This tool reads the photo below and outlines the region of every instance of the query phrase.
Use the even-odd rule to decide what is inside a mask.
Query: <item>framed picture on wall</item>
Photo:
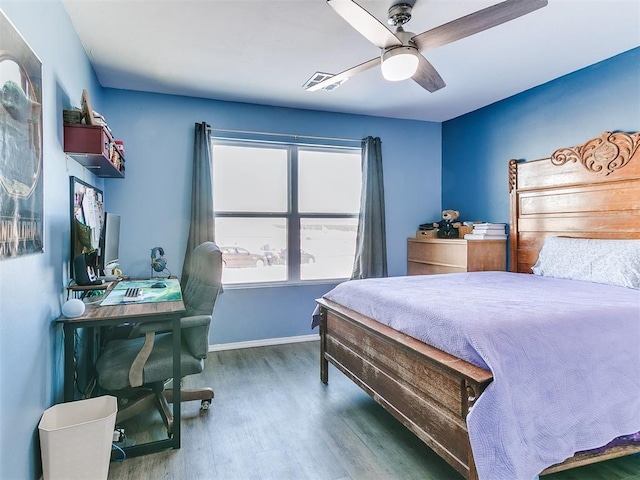
[[[82,115],[87,125],[94,125],[94,117],[87,89],[83,89],[81,101],[82,109]]]
[[[42,66],[41,62],[4,13],[0,10],[0,101],[0,260],[27,254],[42,253],[44,248],[43,229],[42,120]]]
[[[74,269],[73,260],[78,254],[85,253],[87,254],[98,251],[100,244],[100,238],[102,234],[104,213],[104,198],[103,191],[83,181],[76,177],[70,176],[71,200],[71,239],[70,243],[71,247],[70,258],[72,262],[70,270],[73,277],[76,279]]]

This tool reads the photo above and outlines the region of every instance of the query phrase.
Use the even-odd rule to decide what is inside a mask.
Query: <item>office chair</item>
[[[109,341],[105,346],[103,352],[96,365],[98,381],[101,388],[118,397],[119,409],[116,421],[122,422],[155,405],[161,415],[170,437],[173,429],[173,416],[168,404],[172,402],[172,389],[165,388],[173,374],[172,334],[167,322],[140,323],[136,331],[145,336]],[[190,262],[191,270],[187,283],[182,293],[186,309],[185,316],[181,318],[181,372],[183,377],[202,372],[208,349],[208,334],[214,305],[221,287],[222,257],[220,249],[213,242],[205,242],[194,249]],[[181,402],[199,400],[203,409],[207,409],[215,394],[210,387],[196,390],[181,390]]]

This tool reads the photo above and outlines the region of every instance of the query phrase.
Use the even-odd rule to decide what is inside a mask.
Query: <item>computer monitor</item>
[[[120,227],[120,216],[116,214],[105,212],[104,217],[103,225],[100,238],[100,247],[99,262],[98,267],[101,275],[105,275],[105,267],[112,263],[117,263],[119,260],[119,249]]]

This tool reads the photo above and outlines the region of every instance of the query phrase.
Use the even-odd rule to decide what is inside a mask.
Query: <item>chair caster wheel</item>
[[[211,402],[210,400],[202,400],[201,403],[201,410],[207,410],[210,408]]]

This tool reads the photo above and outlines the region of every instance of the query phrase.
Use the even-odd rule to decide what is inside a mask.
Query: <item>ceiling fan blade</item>
[[[304,89],[308,91],[316,91],[345,80],[353,76],[376,66],[380,64],[380,57],[377,57],[370,60],[344,71],[312,86]]]
[[[327,3],[345,20],[355,29],[372,43],[382,49],[394,46],[399,46],[403,44],[386,26],[373,16],[366,10],[352,0],[328,0]]]
[[[442,88],[446,85],[444,81],[431,63],[426,60],[423,56],[418,54],[419,62],[418,68],[416,72],[412,77],[414,81],[427,90],[432,93]]]
[[[424,51],[447,44],[483,31],[522,16],[543,7],[548,4],[548,0],[507,0],[452,21],[417,35],[412,38],[420,51]]]

